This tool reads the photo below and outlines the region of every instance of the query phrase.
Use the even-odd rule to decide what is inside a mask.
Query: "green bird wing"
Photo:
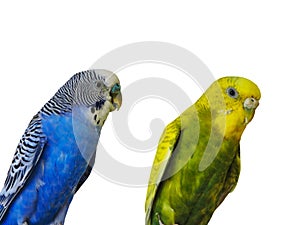
[[[177,118],[166,127],[161,137],[158,145],[156,154],[150,176],[145,206],[146,214],[146,221],[150,221],[150,216],[153,204],[158,187],[162,179],[172,154],[175,149],[181,134],[181,125],[180,118]]]
[[[228,194],[234,190],[237,184],[240,172],[241,163],[240,162],[240,146],[238,146],[238,150],[236,155],[228,171],[225,182],[218,199],[217,203],[217,207],[222,203]]]

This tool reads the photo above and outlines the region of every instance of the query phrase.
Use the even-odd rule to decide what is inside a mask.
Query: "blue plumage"
[[[90,174],[95,159],[96,149],[101,129],[109,112],[121,106],[121,93],[113,91],[119,84],[118,78],[113,73],[103,70],[89,70],[75,75],[68,81],[31,121],[18,146],[3,189],[0,194],[0,225],[33,224],[39,225],[56,224],[63,224],[69,206],[74,195]]]

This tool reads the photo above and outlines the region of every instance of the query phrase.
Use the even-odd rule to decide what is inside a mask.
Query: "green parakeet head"
[[[256,84],[249,80],[245,78],[241,77],[223,77],[214,82],[207,90],[204,95],[205,95],[208,101],[207,104],[216,120],[219,124],[223,124],[220,122],[222,119],[225,127],[225,137],[233,134],[237,134],[237,137],[240,137],[243,131],[246,126],[252,119],[254,115],[256,109],[259,104],[259,100],[261,96],[260,91]]]

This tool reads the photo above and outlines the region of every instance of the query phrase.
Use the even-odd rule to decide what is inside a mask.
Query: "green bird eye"
[[[238,97],[238,93],[235,88],[231,87],[229,87],[229,89],[228,87],[226,91],[228,95],[232,98],[237,98]]]
[[[116,84],[112,87],[111,92],[113,94],[115,94],[120,92],[120,85],[118,84]]]

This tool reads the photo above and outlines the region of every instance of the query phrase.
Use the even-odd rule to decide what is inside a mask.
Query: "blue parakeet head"
[[[62,86],[50,101],[43,107],[42,112],[49,115],[53,113],[58,114],[62,114],[67,112],[71,112],[75,114],[88,119],[94,126],[102,126],[110,112],[120,108],[122,103],[121,86],[118,77],[113,72],[100,69],[88,70],[76,74]]]
[[[84,113],[95,126],[102,126],[110,112],[120,108],[122,103],[122,99],[120,83],[118,77],[113,73],[109,71],[105,70],[90,70],[78,74],[73,77],[80,76],[79,82],[76,83],[74,90],[73,109],[78,106],[80,107],[80,111]]]

